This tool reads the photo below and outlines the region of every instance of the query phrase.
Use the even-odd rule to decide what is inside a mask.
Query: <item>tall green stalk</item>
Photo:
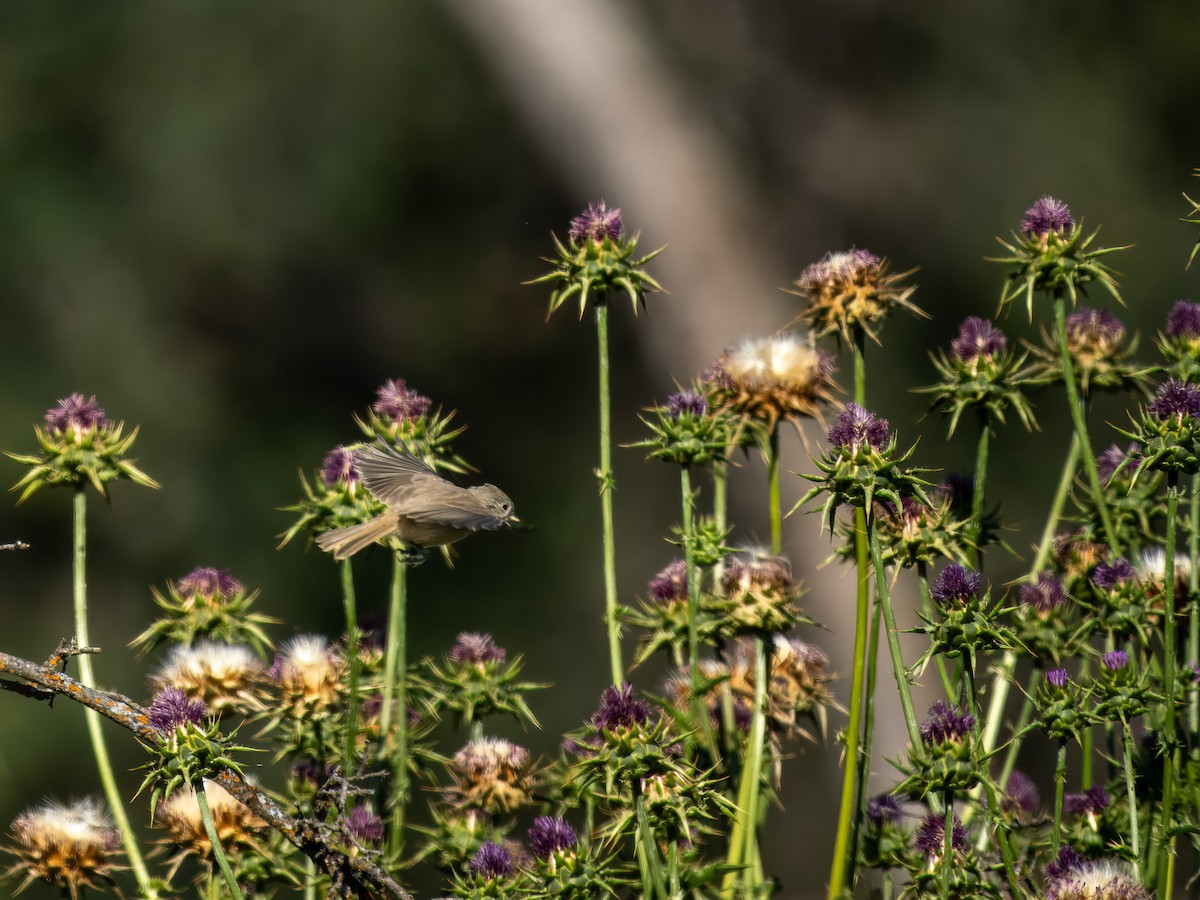
[[[724,535],[727,526],[728,512],[728,479],[727,475],[728,465],[724,460],[714,461],[712,466],[713,492],[713,521],[718,534]],[[724,557],[720,557],[713,566],[713,584],[715,593],[721,583],[724,572]]]
[[[603,562],[605,586],[605,617],[608,633],[611,673],[614,686],[620,686],[625,679],[621,655],[619,624],[617,613],[616,565],[613,506],[614,477],[612,469],[611,410],[607,303],[602,300],[595,302],[599,365],[599,423],[600,465],[597,473],[601,500],[603,539]]]
[[[401,846],[408,786],[407,732],[408,722],[406,643],[407,570],[402,551],[397,551],[394,556],[393,573],[390,597],[380,724],[380,741],[391,771],[389,804],[391,808],[391,826],[388,843],[389,852],[397,854]]]
[[[754,712],[739,785],[736,815],[730,833],[727,863],[731,870],[723,885],[722,897],[754,896],[753,890],[762,883],[761,863],[757,850],[757,832],[767,714],[768,651],[764,637],[756,637],[755,642],[755,671]],[[740,880],[746,891],[739,894],[735,888],[736,880]]]
[[[1171,898],[1173,869],[1172,860],[1175,839],[1172,829],[1176,770],[1179,759],[1178,739],[1175,716],[1177,680],[1175,619],[1175,560],[1176,520],[1178,512],[1178,474],[1171,471],[1168,477],[1166,543],[1165,548],[1163,621],[1165,718],[1163,730],[1166,753],[1164,761],[1162,799],[1156,847],[1158,859],[1157,874],[1157,897]]]
[[[232,897],[236,900],[246,900],[237,882],[216,829],[203,780],[201,784],[194,789],[199,809],[200,817],[211,846],[213,857],[218,865]]]
[[[1055,773],[1055,793],[1054,814],[1052,830],[1051,849],[1052,855],[1057,856],[1060,848],[1063,799],[1066,780],[1066,744],[1065,740],[1059,740]]]
[[[767,449],[768,486],[771,545],[771,553],[778,556],[782,554],[782,519],[780,489],[779,456],[779,447],[778,426],[772,428],[768,438]]]
[[[862,730],[864,710],[864,685],[869,667],[873,685],[875,660],[866,656],[870,599],[870,554],[865,510],[856,508],[854,512],[854,534],[857,577],[855,634],[847,729],[845,733],[846,752],[842,791],[828,893],[830,900],[841,896],[849,881],[852,890],[857,848],[851,845],[856,842],[861,816],[861,804],[857,803],[856,778],[859,772],[859,762],[864,757],[868,759],[871,751],[864,738],[873,733],[872,723]],[[865,406],[865,334],[861,327],[855,327],[851,343],[854,377],[854,402]],[[873,703],[868,703],[865,713],[873,715]]]
[[[1127,791],[1127,803],[1130,828],[1130,846],[1135,878],[1141,881],[1141,857],[1138,807],[1136,793],[1136,774],[1134,768],[1134,744],[1132,730],[1122,713],[1121,719],[1124,773]]]
[[[858,793],[852,831],[848,883],[854,885],[860,854],[863,828],[869,799],[868,795],[869,777],[872,756],[877,669],[881,620],[881,606],[876,602],[872,608],[864,700],[864,719],[861,750],[857,770],[857,787]]]
[[[908,735],[912,746],[920,747],[922,743],[919,726],[914,709],[907,673],[899,643],[899,633],[897,629],[884,565],[882,561],[878,540],[873,528],[868,525],[870,550],[876,581],[876,602],[881,606],[885,632],[891,656],[895,678]]]
[[[972,538],[975,545],[975,568],[982,571],[983,550],[980,545],[981,540],[991,434],[992,428],[986,411],[981,411],[980,416],[981,420],[978,439],[972,498]]]
[[[361,662],[359,652],[359,634],[357,622],[356,605],[351,559],[347,558],[341,562],[341,583],[347,635],[348,698],[347,705],[346,741],[342,764],[343,772],[348,778],[353,772],[357,748],[357,732],[359,705],[359,679]]]
[[[847,727],[845,733],[845,758],[842,789],[827,897],[831,900],[840,900],[847,886],[847,875],[855,848],[851,847],[852,826],[856,810],[856,786],[857,762],[862,750],[860,746],[860,727],[862,723],[864,685],[867,663],[867,639],[869,616],[869,585],[870,569],[866,536],[865,516],[861,510],[855,509],[857,581],[855,630]],[[863,540],[857,538],[861,530]]]
[[[144,898],[155,898],[159,895],[153,887],[139,846],[124,807],[124,802],[120,794],[102,730],[100,714],[89,707],[83,711],[99,775],[110,811],[122,837],[122,845],[139,888]],[[86,572],[86,491],[82,485],[76,488],[73,499],[73,598],[75,638],[80,649],[90,647],[87,607]],[[80,680],[86,687],[95,688],[96,684],[90,654],[82,653],[77,657],[80,671]]]

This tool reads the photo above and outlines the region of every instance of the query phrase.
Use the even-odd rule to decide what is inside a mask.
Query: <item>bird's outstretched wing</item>
[[[423,461],[393,448],[378,444],[373,444],[356,452],[354,462],[367,489],[379,500],[389,505],[397,505],[405,502],[410,496],[413,488],[422,484],[429,485],[438,483],[450,485]]]
[[[506,522],[496,515],[480,511],[478,503],[474,502],[466,490],[462,490],[461,496],[438,498],[437,505],[406,503],[402,508],[401,515],[418,523],[443,525],[475,531],[499,529]]]

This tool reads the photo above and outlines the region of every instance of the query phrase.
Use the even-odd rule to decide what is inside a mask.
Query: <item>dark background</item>
[[[743,3],[694,0],[645,4],[461,0],[455,3],[6,4],[0,16],[0,448],[32,452],[32,426],[60,396],[94,392],[111,417],[142,428],[133,454],[162,490],[121,485],[90,507],[89,584],[98,673],[105,684],[144,700],[150,662],[136,663],[125,645],[153,615],[149,591],[201,564],[224,567],[261,593],[260,609],[284,620],[273,636],[342,630],[337,574],[329,560],[298,545],[275,549],[299,493],[298,468],[310,473],[333,445],[358,439],[355,422],[385,378],[403,377],[469,426],[456,449],[511,496],[535,533],[485,535],[464,543],[454,571],[434,560],[411,577],[410,645],[415,656],[443,652],[461,629],[488,630],[554,688],[532,700],[545,730],[517,737],[543,754],[590,713],[607,678],[597,506],[594,329],[566,308],[545,324],[546,289],[520,285],[544,271],[551,239],[592,198],[620,206],[647,248],[669,245],[652,269],[669,290],[636,322],[620,304],[613,315],[615,440],[627,444],[645,435],[635,415],[739,339],[781,327],[795,312],[780,289],[823,252],[858,245],[919,270],[916,300],[933,318],[890,321],[869,360],[869,405],[888,417],[926,465],[969,468],[974,451],[967,432],[952,442],[907,389],[933,380],[926,351],[947,344],[964,315],[993,315],[1003,271],[983,261],[1041,193],[1059,195],[1105,242],[1136,245],[1114,260],[1145,359],[1172,300],[1194,295],[1196,273],[1183,271],[1197,228],[1180,224],[1198,142],[1194,4]],[[0,558],[1,649],[40,660],[70,631],[70,495],[48,490],[0,518],[0,538],[28,540],[32,549]],[[1,696],[0,822],[41,798],[98,793],[81,714]],[[828,871],[838,751],[813,747],[785,766],[784,806],[769,819],[766,858],[790,897],[818,896]],[[630,602],[674,552],[663,540],[678,516],[676,470],[617,451],[620,599]],[[1008,542],[1027,558],[1065,449],[1061,397],[1038,397],[1041,435],[1009,429],[995,446],[993,489],[1014,529]],[[813,590],[808,604],[830,633],[807,633],[848,673],[850,584],[836,567],[814,571],[829,548],[810,517],[790,520],[787,551]],[[761,467],[752,458],[734,483],[738,542],[766,539]],[[378,553],[357,566],[362,613],[384,609],[388,560]],[[1107,447],[1124,412],[1099,407],[1095,443]],[[135,742],[111,728],[118,768],[141,762]],[[1003,324],[1013,339],[1038,333],[1017,314]],[[1019,574],[1020,560],[996,561],[994,584]],[[786,464],[805,468],[800,442],[787,441]],[[657,691],[661,672],[635,672],[638,686]],[[904,743],[884,729],[882,760]],[[804,492],[799,479],[785,479],[785,502]]]

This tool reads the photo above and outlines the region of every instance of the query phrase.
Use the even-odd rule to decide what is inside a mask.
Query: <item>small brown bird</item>
[[[393,535],[423,549],[451,544],[478,530],[495,530],[503,526],[519,525],[520,521],[513,513],[513,501],[498,488],[490,484],[467,488],[455,485],[439,475],[422,461],[388,446],[374,444],[355,453],[354,465],[371,494],[388,506],[387,512],[367,522],[324,532],[316,537],[316,544],[339,560],[347,558],[373,543]]]

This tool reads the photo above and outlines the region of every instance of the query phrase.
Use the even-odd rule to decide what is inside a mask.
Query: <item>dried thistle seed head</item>
[[[48,800],[19,814],[10,825],[14,843],[5,849],[18,859],[5,873],[6,877],[21,877],[20,891],[37,879],[66,892],[74,900],[88,888],[100,891],[102,882],[109,882],[111,872],[122,867],[115,862],[120,850],[120,835],[97,800],[89,798],[66,804]]]
[[[167,830],[168,836],[162,843],[176,847],[175,866],[188,854],[204,860],[211,859],[212,847],[202,820],[195,789],[190,785],[172,792],[159,806],[156,812],[157,823]],[[227,851],[240,847],[258,847],[256,833],[266,828],[266,823],[216,782],[204,780],[206,796],[220,843]]]
[[[789,292],[802,298],[805,307],[796,318],[807,323],[819,337],[835,333],[849,344],[855,331],[860,330],[878,343],[876,328],[894,309],[904,308],[919,316],[925,317],[924,313],[909,300],[916,286],[902,286],[901,282],[913,271],[893,274],[887,271],[887,262],[869,251],[853,248],[846,252],[828,253],[819,261],[808,266],[795,282],[795,289]]]
[[[1153,895],[1135,879],[1127,864],[1113,859],[1085,859],[1068,846],[1061,849],[1058,859],[1046,867],[1045,900],[1151,900]]]
[[[322,635],[302,635],[293,639],[282,647],[274,662],[269,674],[279,687],[281,701],[293,717],[300,718],[327,713],[337,700],[338,682],[342,669],[342,660]]]
[[[256,710],[261,708],[258,692],[265,674],[264,666],[251,649],[243,645],[231,645],[208,641],[201,641],[193,646],[178,645],[173,648],[165,663],[151,679],[152,686],[157,690],[170,686],[176,687],[190,698],[202,701],[215,713],[227,709]]]
[[[811,341],[789,334],[749,340],[727,352],[718,360],[706,381],[710,388],[712,404],[749,420],[760,422],[770,431],[782,419],[797,425],[802,418],[821,418],[823,408],[832,401],[834,361],[831,355],[817,348]]]
[[[452,757],[451,771],[455,782],[451,792],[453,803],[458,809],[473,808],[482,809],[492,813],[508,813],[529,803],[533,780],[529,754],[525,748],[500,738],[481,738],[469,742]]]

